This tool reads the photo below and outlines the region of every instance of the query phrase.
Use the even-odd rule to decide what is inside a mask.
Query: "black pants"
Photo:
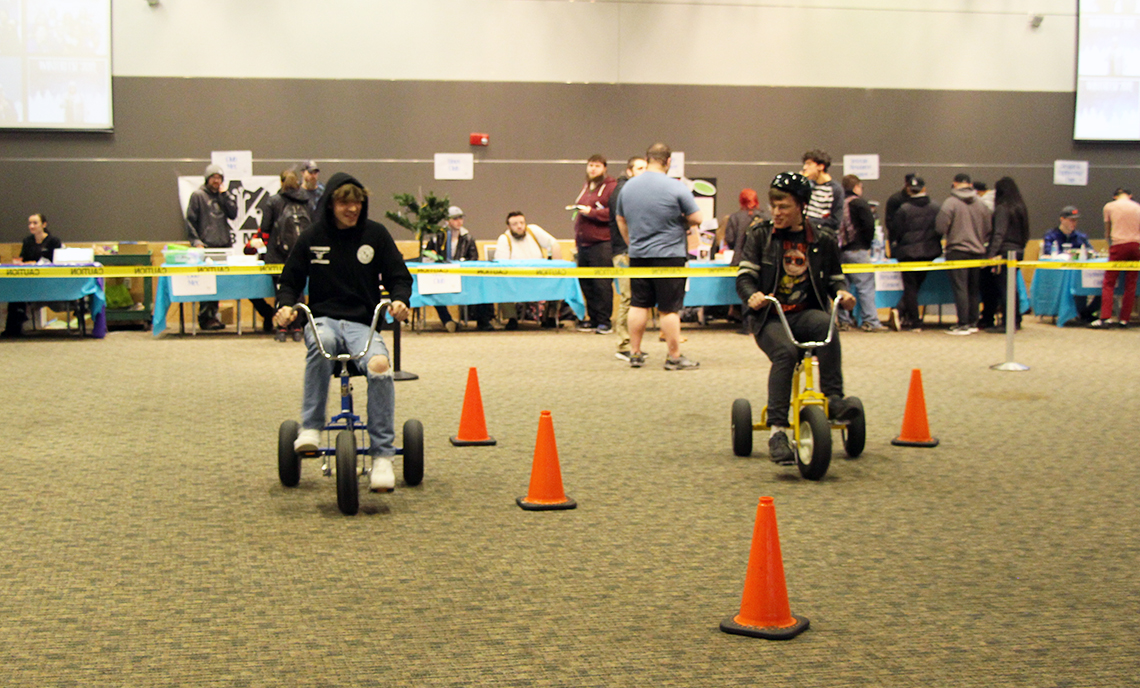
[[[494,309],[492,304],[474,304],[469,306],[469,313],[473,316],[476,321],[477,325],[481,327],[489,324],[494,316]],[[435,309],[441,323],[445,325],[452,320],[450,313],[447,306],[436,306]]]
[[[927,276],[926,271],[909,271],[901,273],[903,285],[903,293],[898,305],[900,319],[905,326],[917,326],[921,321],[918,300],[918,293]]]
[[[609,278],[603,279],[597,278],[583,279],[579,281],[587,307],[587,318],[596,326],[610,326],[613,307],[613,280]],[[578,246],[578,267],[613,267],[612,245],[609,240],[588,246]]]
[[[995,273],[989,268],[983,268],[979,282],[982,306],[980,315],[979,326],[985,328],[992,327],[996,324],[998,313],[1004,319],[1007,284],[1007,266],[1002,265],[999,272]],[[1019,294],[1015,291],[1015,325],[1020,328],[1022,318]],[[1022,260],[1020,255],[1017,260]]]
[[[757,343],[771,361],[768,382],[768,405],[767,418],[769,426],[789,427],[788,417],[791,395],[791,387],[796,366],[805,353],[790,341],[777,314],[771,313],[756,338]],[[843,396],[843,385],[840,341],[837,333],[829,345],[815,350],[820,363],[820,388],[826,396]],[[821,341],[826,338],[830,324],[829,314],[820,310],[813,309],[787,314],[790,329],[798,341]]]
[[[975,326],[979,318],[980,286],[980,278],[981,268],[952,269],[949,276],[954,296],[958,322],[959,326]],[[977,254],[959,251],[947,251],[946,256],[947,261],[960,260],[980,260],[985,258],[984,254]]]
[[[198,308],[198,315],[199,325],[203,327],[211,321],[218,320],[219,306],[219,301],[200,301]]]
[[[27,304],[22,302],[9,302],[8,305],[6,323],[4,331],[8,336],[18,336],[22,331],[23,324],[27,319]]]

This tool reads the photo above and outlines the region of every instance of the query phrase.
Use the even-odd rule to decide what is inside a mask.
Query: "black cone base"
[[[455,446],[491,446],[497,444],[497,440],[489,435],[487,439],[481,440],[461,440],[457,437],[450,437],[450,442]]]
[[[568,497],[565,502],[553,503],[537,503],[527,502],[525,497],[517,497],[516,502],[522,509],[533,511],[562,510],[575,509],[577,505],[576,501]]]
[[[900,438],[891,439],[891,444],[897,446],[924,447],[928,448],[935,447],[939,444],[939,440],[936,438],[932,438],[931,442],[911,441],[907,441]]]
[[[808,628],[810,623],[807,617],[793,615],[796,624],[786,627],[756,627],[741,625],[734,620],[736,615],[724,618],[720,624],[720,630],[727,633],[774,640],[785,640],[793,638]]]

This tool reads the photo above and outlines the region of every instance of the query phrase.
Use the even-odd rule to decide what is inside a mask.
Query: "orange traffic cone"
[[[481,446],[496,445],[496,440],[488,435],[484,415],[483,407],[476,368],[470,367],[458,435],[450,438],[451,443],[456,446]]]
[[[723,632],[775,640],[790,639],[808,628],[810,621],[805,617],[794,616],[790,613],[778,535],[773,498],[765,496],[760,498],[755,522],[740,614],[723,619],[719,627]]]
[[[574,509],[577,505],[575,501],[566,496],[563,487],[551,415],[550,411],[541,411],[539,426],[528,493],[526,497],[519,497],[515,500],[519,506],[526,510],[557,510]]]
[[[900,436],[892,440],[891,444],[899,446],[932,447],[938,446],[939,440],[932,437],[929,428],[925,404],[921,374],[920,369],[913,369],[903,422]]]

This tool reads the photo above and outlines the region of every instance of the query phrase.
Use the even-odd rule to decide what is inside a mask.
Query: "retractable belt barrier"
[[[715,277],[734,276],[739,268],[731,266],[610,268],[606,267],[544,268],[524,267],[467,267],[456,265],[408,266],[412,274],[453,274],[474,276],[610,278],[616,277],[657,278],[682,277]],[[205,265],[155,266],[78,266],[74,267],[50,266],[13,267],[0,269],[0,278],[78,278],[101,277],[108,278],[165,276],[191,274],[262,275],[279,274],[282,266],[278,264],[251,266]],[[1041,269],[1140,271],[1140,261],[1091,262],[1087,261],[1058,262],[1054,261],[1011,261],[996,258],[992,259],[934,262],[868,263],[843,264],[845,274],[951,270],[1005,265]]]

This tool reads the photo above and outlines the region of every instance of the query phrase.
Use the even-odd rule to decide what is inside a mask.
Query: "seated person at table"
[[[844,208],[838,231],[841,262],[845,264],[870,263],[872,258],[870,249],[875,235],[875,218],[871,206],[862,198],[863,188],[861,180],[855,175],[845,175],[842,179],[842,186],[845,192]],[[875,273],[859,273],[847,275],[847,286],[856,295],[862,318],[861,329],[866,332],[881,332],[886,331],[878,317],[875,299]],[[839,320],[843,329],[849,329],[855,325],[852,315],[845,311],[840,311]]]
[[[745,326],[771,361],[768,383],[767,417],[771,432],[769,447],[771,460],[780,464],[792,460],[793,454],[788,436],[791,387],[795,368],[804,354],[789,339],[780,319],[764,296],[771,295],[778,299],[794,336],[800,341],[823,341],[829,333],[831,301],[836,298],[844,309],[852,309],[856,298],[844,289],[845,281],[834,232],[819,230],[803,213],[811,198],[812,186],[807,177],[791,172],[778,174],[773,180],[768,195],[773,217],[749,231],[736,278],[736,291],[743,302]],[[858,411],[844,399],[839,332],[835,336],[827,346],[815,349],[820,365],[821,390],[828,398],[828,413],[832,420],[850,420]]]
[[[41,259],[52,261],[55,249],[63,247],[60,238],[48,233],[46,217],[41,213],[36,213],[28,217],[28,227],[30,234],[23,240],[19,256],[13,259],[15,264],[30,263],[35,264]],[[21,335],[23,323],[27,320],[27,304],[19,302],[8,303],[8,309],[5,328],[1,334],[5,337],[17,337]]]
[[[521,211],[513,211],[508,214],[506,221],[508,228],[498,239],[496,247],[495,261],[557,259],[562,258],[560,245],[555,238],[538,225],[526,223],[525,217]],[[517,330],[519,316],[517,303],[500,304],[500,314],[508,320],[506,330]],[[555,327],[553,305],[540,302],[536,306],[536,313],[542,313],[542,327]]]
[[[1043,239],[1042,256],[1063,253],[1065,245],[1070,245],[1070,250],[1077,251],[1086,246],[1090,251],[1095,249],[1085,233],[1077,229],[1079,218],[1079,210],[1074,206],[1070,205],[1064,207],[1061,212],[1058,226],[1046,233]],[[1074,295],[1073,297],[1078,313],[1078,318],[1085,323],[1090,323],[1096,319],[1099,312],[1101,300],[1099,294],[1090,298],[1084,295]]]
[[[381,298],[381,283],[391,297],[390,315],[398,321],[407,317],[413,280],[392,237],[384,226],[367,218],[369,192],[351,175],[339,172],[331,177],[318,206],[314,223],[300,235],[283,268],[278,293],[278,309],[273,320],[278,327],[287,327],[297,315],[293,308],[308,283],[310,303],[318,336],[329,353],[360,353],[373,338],[368,354],[355,363],[368,374],[367,427],[372,458],[371,489],[379,491],[393,490],[395,483],[391,459],[395,454],[394,404],[395,399],[390,360],[382,338],[369,330],[374,311]],[[299,452],[318,450],[321,429],[325,426],[328,388],[335,364],[321,355],[311,328],[305,328],[307,351],[300,432],[294,447]]]
[[[434,233],[428,241],[425,251],[425,260],[429,257],[436,261],[451,262],[478,260],[478,248],[474,239],[464,225],[464,211],[459,206],[451,206],[448,210],[447,228],[443,232]],[[489,304],[476,304],[470,306],[477,323],[477,331],[492,331],[493,306]],[[458,326],[449,313],[447,306],[435,306],[440,321],[448,332],[455,332]]]
[[[1083,246],[1087,246],[1090,250],[1094,248],[1086,234],[1077,229],[1079,218],[1079,210],[1074,206],[1070,205],[1064,207],[1061,212],[1058,226],[1046,233],[1043,239],[1042,255],[1050,255],[1061,253],[1065,245],[1070,245],[1073,250],[1078,250]]]

